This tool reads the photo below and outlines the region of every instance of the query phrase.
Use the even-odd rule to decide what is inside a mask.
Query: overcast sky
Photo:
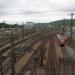
[[[29,21],[36,22],[50,22],[52,21],[61,19],[66,18],[70,18],[70,15],[66,15],[69,14],[72,12],[74,13],[75,11],[75,0],[0,0],[0,21],[6,21],[8,23],[22,23],[23,21],[25,22]]]

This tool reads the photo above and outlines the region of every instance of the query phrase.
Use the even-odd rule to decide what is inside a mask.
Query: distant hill
[[[37,23],[33,26],[36,27],[41,27],[39,28],[44,27],[48,27],[49,25],[49,23]]]
[[[4,22],[1,22],[0,24],[0,28],[15,28],[16,26],[20,27],[22,27],[17,24],[8,24]]]
[[[41,27],[39,28],[44,27],[48,27],[49,25],[54,26],[61,27],[62,25],[69,26],[71,25],[71,19],[65,19],[64,21],[62,20],[55,21],[48,23],[37,23],[33,26],[36,27]],[[73,24],[75,27],[75,19],[73,19]]]
[[[65,26],[70,26],[71,24],[71,20],[69,19],[65,19],[67,20],[62,21],[64,20],[61,20],[50,22],[50,25],[55,26],[59,26],[59,28],[62,24],[63,26],[63,22]],[[73,19],[73,24],[75,27],[75,19]]]
[[[9,26],[10,25],[4,22],[3,22],[1,23],[0,24],[0,28],[8,28]]]
[[[39,23],[33,24],[33,27],[36,28],[45,28],[49,26],[50,25],[60,27],[61,25],[70,26],[71,24],[71,20],[69,19],[64,20],[66,21],[60,20],[47,23]],[[21,27],[21,25],[15,24],[12,25],[11,23],[10,25],[4,22],[3,22],[1,23],[0,24],[0,28],[6,28],[13,27],[17,27],[15,26]],[[73,19],[73,24],[75,27],[75,19]],[[28,23],[31,24],[33,23]],[[64,24],[63,25],[63,23],[64,23]]]

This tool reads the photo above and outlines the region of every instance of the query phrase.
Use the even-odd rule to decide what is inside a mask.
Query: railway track
[[[24,75],[28,72],[29,72],[33,75],[34,75],[34,74],[36,70],[36,66],[37,68],[39,64],[40,66],[40,61],[38,64],[38,60],[36,63],[34,60],[35,58],[35,61],[37,56],[40,60],[40,53],[39,55],[40,51],[39,52],[37,51],[41,49],[41,45],[43,44],[45,48],[45,44],[48,42],[49,38],[48,36],[47,36],[44,41],[45,42],[41,42],[41,43],[37,49],[38,50],[34,51],[33,55],[32,55],[27,63],[23,68],[19,74],[17,75]]]
[[[0,55],[1,55],[7,51],[9,51],[7,50],[11,48],[10,40],[8,44],[6,42],[5,45],[3,45],[0,49]],[[28,37],[26,37],[24,41],[28,40],[29,38],[33,38],[37,36],[35,35],[39,35],[39,33],[35,33],[37,34],[31,35]],[[20,43],[24,42],[23,41],[21,38],[19,41],[17,39],[14,44],[17,45]],[[8,41],[7,40],[7,42],[8,42]]]
[[[33,62],[34,64],[34,60],[35,56],[34,58],[36,52],[35,50],[32,56],[31,56],[27,63],[22,69],[18,75],[25,75],[25,72],[30,71],[32,72],[35,68]]]
[[[16,55],[15,53],[16,59],[17,62],[26,52],[30,52],[32,51],[28,51],[32,48],[32,46],[38,42],[40,40],[34,39],[36,40],[32,39],[34,40],[30,39],[32,40],[27,40],[27,42],[20,48],[18,49],[20,50],[16,50]],[[7,61],[4,61],[2,65],[3,65],[4,70],[2,71],[6,72],[11,66],[11,57],[9,57],[5,60]],[[10,56],[10,55],[9,54],[9,56]]]
[[[25,67],[25,65],[27,66],[28,64],[26,62],[28,62],[29,61],[30,62],[30,60],[34,54],[34,53],[36,50],[31,49],[33,51],[29,53],[29,52],[26,52],[22,54],[22,56],[21,55],[19,59],[17,59],[17,62],[15,63],[17,65],[15,66],[16,68],[17,75],[19,74],[22,74],[22,72],[21,71],[23,70],[22,68],[24,68]],[[10,70],[9,70],[8,73],[5,74],[5,75],[11,75],[9,74],[10,72],[9,72]],[[20,61],[24,61],[25,60],[25,63],[23,62],[23,64]],[[28,59],[25,59],[28,56]],[[21,64],[21,65],[18,65],[18,63]],[[17,68],[18,67],[21,66],[20,68]],[[37,43],[33,45],[36,45]],[[22,65],[24,65],[23,67]],[[39,44],[40,45],[40,43]],[[27,55],[27,54],[29,54]],[[20,69],[18,70],[18,69]],[[38,47],[38,46],[37,47]],[[29,50],[29,49],[28,49]],[[29,56],[28,55],[29,55]],[[22,69],[22,70],[21,70]],[[19,70],[20,70],[20,71]],[[21,72],[21,73],[20,72]]]
[[[8,35],[0,37],[0,44],[10,39],[10,37],[11,31],[9,35],[9,32]],[[13,31],[13,34],[16,40],[17,37],[19,38],[22,38],[22,32],[20,31],[21,32],[19,32],[14,33]],[[31,34],[28,34],[28,36],[35,34],[37,32],[35,32]],[[25,32],[25,34],[26,34],[26,33]],[[19,36],[17,36],[17,35],[18,35]]]
[[[56,59],[56,55],[54,43],[54,37],[51,37],[54,35],[51,35],[50,40],[50,48],[48,56],[49,55],[48,61],[49,59],[48,64],[48,75],[57,75],[57,68]]]
[[[60,57],[60,60],[59,60],[62,65],[62,74],[65,75],[74,75],[75,73],[75,68],[74,70],[75,66],[75,63],[74,65],[75,61],[73,58],[72,60],[72,58],[68,53],[65,47],[61,47],[62,55],[64,56]],[[74,67],[74,68],[73,69],[73,67]]]
[[[41,38],[37,36],[39,35],[33,35],[35,36],[31,36],[26,39],[26,41],[30,39],[28,38],[31,38],[31,41],[26,42],[28,43],[28,45],[26,44],[19,50],[21,51],[18,51],[16,55],[16,59],[17,61],[24,55],[26,54],[24,53],[31,52],[30,49],[33,45],[34,46],[35,43],[39,41],[37,40],[41,40],[38,38]],[[11,67],[11,62],[12,61],[8,62],[11,58],[8,58],[7,61],[8,63],[7,64],[5,63],[2,65],[6,64],[7,65],[3,67],[6,68],[6,67],[8,68],[3,71],[6,72],[10,67],[11,69],[10,65]],[[33,38],[35,41],[32,41]],[[3,52],[2,55],[4,52],[3,50]],[[21,43],[20,41],[19,43]],[[36,39],[35,40],[35,38],[36,38]],[[10,49],[10,48],[9,47],[9,49]],[[7,50],[8,52],[8,49]],[[6,52],[6,51],[5,50],[5,52]],[[9,66],[8,67],[8,65],[9,65]]]
[[[3,37],[5,38],[0,38],[0,43],[1,43],[9,39],[9,37]]]

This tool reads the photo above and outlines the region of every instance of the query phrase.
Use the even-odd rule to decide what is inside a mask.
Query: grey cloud
[[[13,5],[14,1],[15,0],[1,0],[0,3],[0,15],[5,15],[9,13],[10,12],[10,8],[11,10]]]
[[[34,18],[38,19],[36,18],[39,16],[40,18],[40,15],[46,16],[49,17],[47,16],[51,14],[48,14],[56,11],[58,12],[62,11],[60,12],[68,12],[75,11],[75,7],[74,9],[75,5],[75,2],[68,3],[64,1],[66,0],[0,0],[0,16],[7,15],[5,16],[10,15],[16,15],[14,16],[19,15],[20,15],[24,16],[25,14],[26,19],[28,16],[28,19],[34,16],[38,16]],[[60,15],[55,13],[54,13],[56,15]]]

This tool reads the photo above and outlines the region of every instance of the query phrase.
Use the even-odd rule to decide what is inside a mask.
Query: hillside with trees
[[[4,22],[3,22],[1,23],[0,24],[0,28],[8,28],[9,26],[10,25]]]
[[[34,27],[39,28],[44,27],[42,28],[47,27],[49,26],[49,23],[36,23],[34,26]]]
[[[61,20],[50,22],[50,25],[60,27],[63,25],[66,26],[70,26],[71,24],[71,20],[69,19],[64,19],[66,20]],[[75,19],[73,19],[73,24],[75,27]]]

